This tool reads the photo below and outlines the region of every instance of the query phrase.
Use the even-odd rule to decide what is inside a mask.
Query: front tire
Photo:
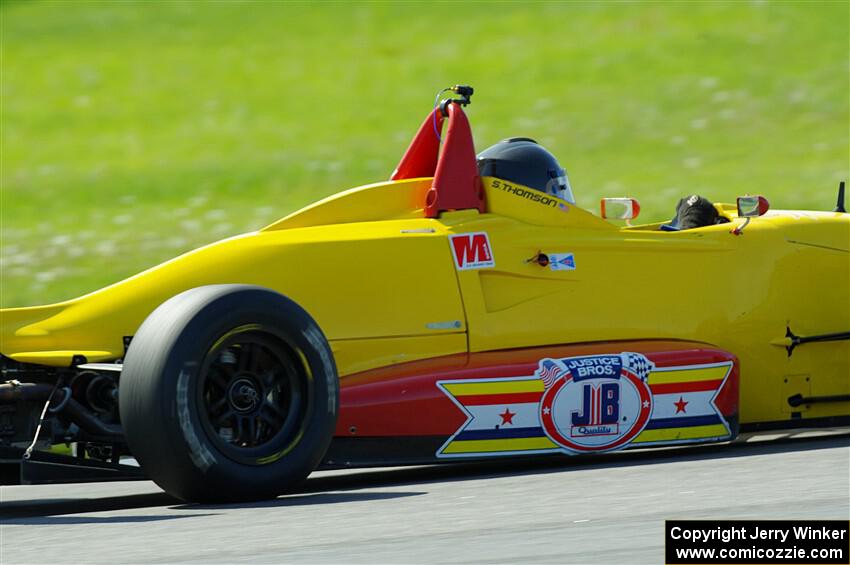
[[[119,389],[120,414],[129,448],[149,477],[170,494],[187,501],[218,502],[254,500],[273,497],[296,486],[318,465],[330,442],[336,422],[339,395],[336,369],[328,343],[315,321],[295,302],[267,288],[243,285],[213,285],[188,290],[166,301],[145,320],[133,339],[125,357]]]

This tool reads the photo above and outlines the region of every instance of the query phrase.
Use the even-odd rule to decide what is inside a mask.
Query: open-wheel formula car
[[[286,492],[317,468],[404,464],[606,452],[625,448],[730,441],[741,431],[847,424],[850,412],[850,215],[843,211],[843,191],[835,212],[770,211],[763,197],[743,197],[736,206],[713,204],[721,223],[677,231],[658,224],[623,226],[606,218],[632,218],[637,208],[631,199],[605,199],[601,218],[556,195],[479,171],[470,126],[464,111],[473,89],[455,86],[454,93],[428,115],[389,181],[351,189],[306,207],[261,230],[210,244],[89,295],[57,304],[2,310],[0,409],[0,447],[5,463],[19,465],[22,482],[55,482],[145,476],[185,501],[253,500]],[[59,455],[49,446],[74,444],[75,455]],[[120,463],[131,454],[141,467]]]

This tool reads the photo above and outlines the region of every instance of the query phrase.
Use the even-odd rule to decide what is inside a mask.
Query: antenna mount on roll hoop
[[[423,211],[425,218],[435,218],[445,211],[476,209],[481,213],[485,212],[484,193],[479,176],[471,128],[463,108],[471,102],[470,98],[474,91],[471,86],[457,85],[448,89],[461,97],[449,98],[440,102],[423,122],[390,179],[399,180],[424,177],[433,177],[432,187],[426,193]],[[445,118],[449,120],[445,135],[441,139],[440,135]]]

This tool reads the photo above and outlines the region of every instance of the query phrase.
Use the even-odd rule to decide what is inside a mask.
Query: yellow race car
[[[843,208],[843,187],[835,212],[770,211],[764,197],[741,197],[737,206],[710,204],[713,221],[700,227],[663,224],[621,226],[640,208],[633,199],[604,198],[600,217],[574,205],[563,171],[548,167],[527,183],[514,177],[501,145],[493,159],[476,155],[465,111],[473,89],[459,85],[425,120],[389,181],[355,188],[324,199],[260,230],[203,247],[88,295],[57,304],[1,311],[0,459],[20,467],[22,482],[94,480],[145,475],[182,500],[243,500],[274,496],[291,488],[316,468],[458,461],[486,458],[592,454],[634,447],[729,441],[741,431],[846,424],[850,417],[850,218]],[[75,456],[49,452],[50,445],[73,444]],[[534,142],[516,138],[511,150]],[[125,464],[131,454],[141,468]]]

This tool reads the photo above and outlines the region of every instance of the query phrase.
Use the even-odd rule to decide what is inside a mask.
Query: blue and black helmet
[[[566,172],[560,165],[554,155],[531,138],[515,137],[503,140],[484,150],[476,157],[480,176],[490,176],[523,185],[560,198],[570,203],[576,204]]]

